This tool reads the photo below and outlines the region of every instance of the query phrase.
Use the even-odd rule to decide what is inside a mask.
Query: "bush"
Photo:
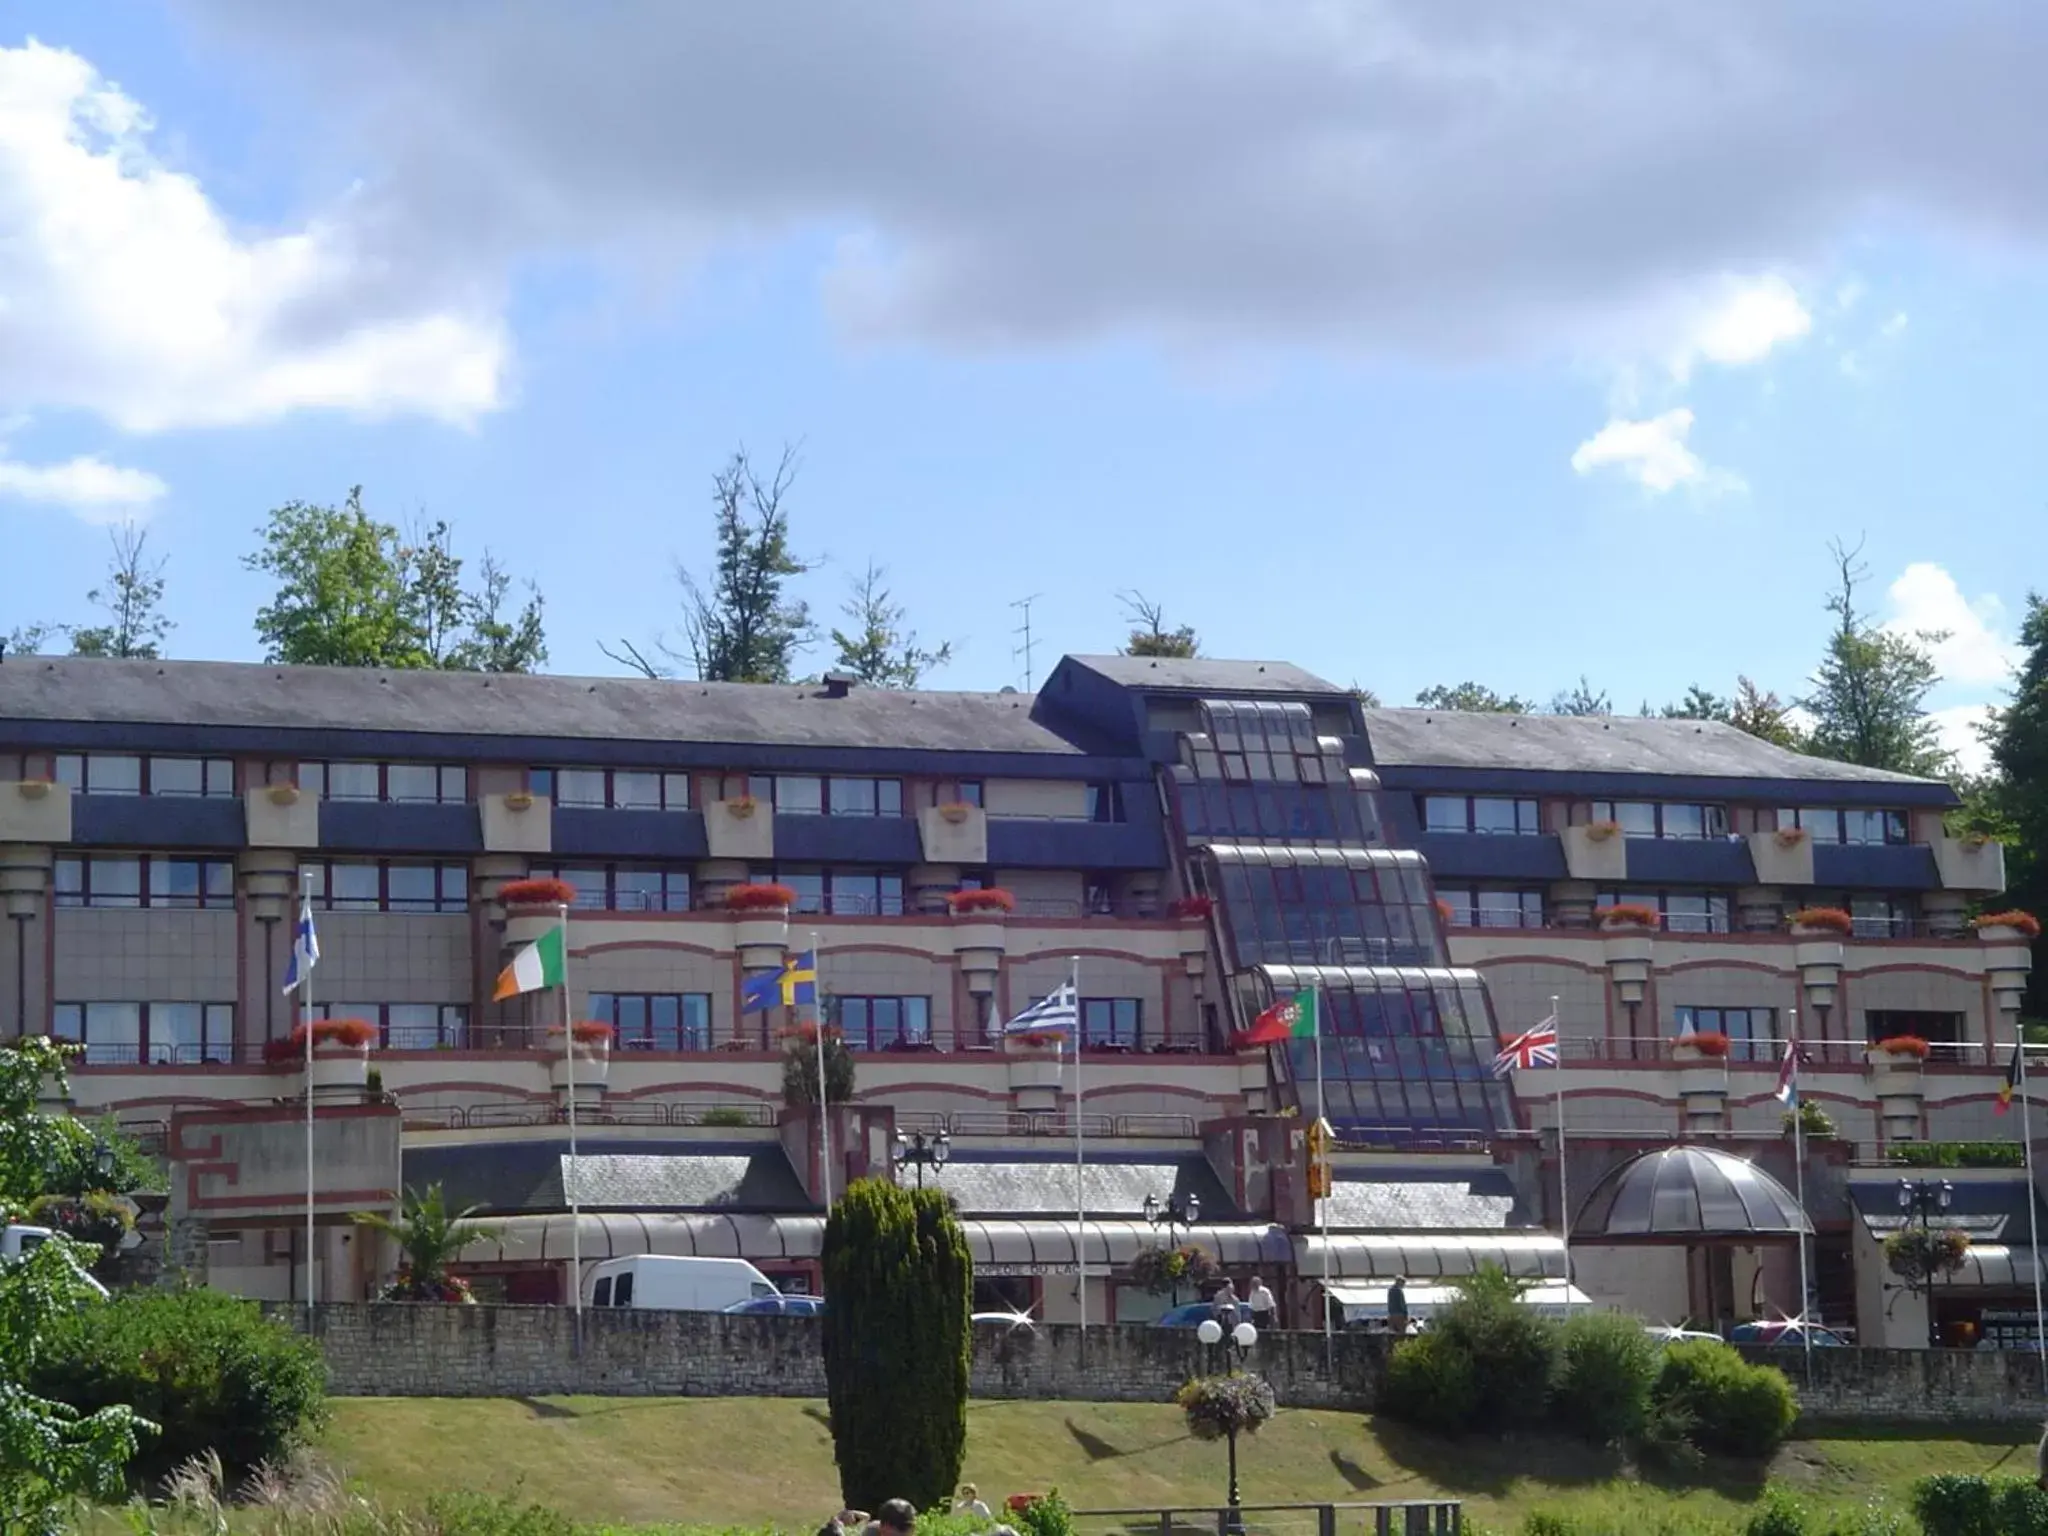
[[[1479,1395],[1471,1355],[1439,1333],[1431,1332],[1403,1341],[1395,1349],[1386,1369],[1381,1406],[1390,1415],[1419,1427],[1450,1435],[1462,1433],[1472,1422]]]
[[[1653,1391],[1653,1403],[1690,1421],[1690,1438],[1700,1449],[1734,1456],[1758,1458],[1772,1453],[1788,1434],[1797,1412],[1791,1386],[1780,1370],[1746,1361],[1733,1347],[1713,1340],[1680,1340],[1664,1347],[1662,1366]]]
[[[1475,1399],[1468,1429],[1492,1433],[1542,1420],[1557,1358],[1557,1325],[1519,1302],[1521,1287],[1497,1268],[1489,1266],[1458,1283],[1459,1298],[1437,1312],[1430,1331],[1470,1358]]]
[[[85,1412],[126,1404],[162,1427],[158,1435],[145,1439],[130,1471],[153,1481],[210,1449],[236,1473],[286,1457],[324,1413],[325,1369],[316,1345],[261,1315],[255,1304],[204,1289],[177,1292],[131,1292],[69,1316],[50,1336],[36,1365],[34,1390]]]
[[[428,1501],[425,1512],[432,1530],[440,1536],[576,1536],[577,1526],[565,1515],[542,1504],[521,1504],[509,1497],[459,1492],[437,1495]]]
[[[1741,1536],[1806,1536],[1811,1520],[1806,1506],[1782,1486],[1773,1484],[1766,1489],[1765,1495],[1743,1524]]]
[[[851,1507],[872,1510],[899,1496],[927,1510],[949,1499],[958,1482],[965,1448],[970,1355],[969,1318],[973,1271],[965,1237],[942,1190],[904,1190],[883,1179],[856,1180],[830,1212],[821,1258],[825,1293],[832,1299],[821,1328],[831,1427],[844,1500]]]
[[[1919,1479],[1913,1486],[1911,1498],[1912,1509],[1927,1536],[2048,1536],[2048,1494],[2023,1478],[1986,1478],[1978,1475],[1940,1474]]]
[[[1662,1365],[1657,1346],[1635,1317],[1617,1313],[1577,1312],[1558,1329],[1558,1368],[1551,1401],[1558,1422],[1597,1443],[1632,1443],[1641,1436],[1649,1420],[1651,1391]]]
[[[1071,1509],[1055,1486],[1045,1496],[1032,1500],[1017,1512],[1016,1525],[1025,1536],[1073,1536],[1073,1521]]]

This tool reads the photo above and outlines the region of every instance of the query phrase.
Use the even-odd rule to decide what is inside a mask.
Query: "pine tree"
[[[971,1258],[948,1196],[938,1189],[907,1190],[879,1178],[855,1181],[832,1210],[824,1237],[821,1269],[830,1304],[823,1316],[823,1346],[832,1433],[845,1504],[870,1511],[891,1498],[903,1498],[920,1510],[942,1505],[957,1485],[964,1457],[970,1358]]]
[[[953,655],[950,641],[931,651],[920,647],[915,634],[904,630],[905,609],[893,601],[890,591],[882,585],[883,569],[870,561],[863,575],[851,582],[851,592],[843,611],[852,622],[852,631],[831,630],[836,652],[835,668],[869,687],[915,689],[928,669],[945,665]]]

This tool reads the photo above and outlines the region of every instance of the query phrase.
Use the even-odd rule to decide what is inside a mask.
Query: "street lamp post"
[[[1199,1218],[1199,1196],[1191,1192],[1184,1196],[1171,1196],[1162,1204],[1154,1193],[1148,1193],[1143,1204],[1144,1218],[1155,1227],[1166,1226],[1169,1248],[1178,1248],[1176,1232],[1187,1233]],[[1176,1279],[1170,1282],[1170,1305],[1178,1306],[1178,1288]]]
[[[915,1166],[917,1188],[924,1188],[926,1166],[942,1170],[950,1157],[950,1139],[948,1133],[942,1130],[935,1133],[918,1132],[897,1134],[892,1156],[895,1165],[899,1170],[906,1166]]]
[[[1932,1262],[1931,1223],[1936,1212],[1947,1213],[1953,1201],[1954,1187],[1950,1180],[1902,1179],[1897,1186],[1897,1203],[1909,1221],[1917,1215],[1922,1228],[1924,1249],[1928,1262],[1926,1289],[1929,1348],[1935,1350],[1941,1346],[1934,1298],[1937,1271]]]
[[[1258,1340],[1257,1328],[1249,1322],[1239,1322],[1227,1334],[1220,1322],[1212,1318],[1202,1321],[1197,1330],[1198,1340],[1205,1346],[1223,1348],[1231,1375],[1239,1372]],[[1237,1456],[1237,1428],[1234,1418],[1225,1427],[1228,1450],[1227,1536],[1240,1536],[1243,1530]]]

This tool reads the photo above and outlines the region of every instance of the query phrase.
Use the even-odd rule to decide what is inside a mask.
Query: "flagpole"
[[[826,1023],[822,1005],[824,996],[821,961],[822,951],[817,930],[810,932],[813,979],[813,1023],[818,1067],[819,1113],[820,1177],[824,1208],[829,1219],[832,1203],[832,1195],[828,1084],[825,1033]]]
[[[300,974],[299,997],[300,1026],[304,1033],[306,1206],[305,1215],[306,1305],[309,1332],[313,1324],[315,1293],[315,1136],[313,1027],[310,1012],[310,987],[313,964],[307,963]],[[311,915],[304,868],[302,864],[299,873],[299,907],[292,938],[294,949],[301,943],[297,927],[306,923]]]
[[[2030,1250],[2033,1265],[2037,1344],[2044,1374],[2044,1391],[2048,1391],[2048,1318],[2043,1309],[2043,1281],[2041,1265],[2032,1151],[2031,1114],[2026,1078],[2024,1026],[2015,1016],[2016,1039],[2015,1050],[2018,1066],[2018,1091],[2021,1103],[2024,1158],[2027,1180],[2027,1202]]]
[[[1326,1189],[1316,1204],[1322,1251],[1322,1317],[1326,1351],[1326,1366],[1333,1358],[1334,1343],[1330,1286],[1331,1276],[1331,1253],[1329,1235],[1329,1208],[1334,1185]],[[1319,973],[1312,995],[1316,1084],[1316,1122],[1319,1127],[1326,1123],[1322,1020],[1325,993]],[[1326,1173],[1329,1167],[1327,1149],[1323,1155]]]
[[[566,1183],[571,1223],[571,1284],[576,1342],[581,1347],[582,1323],[579,1174],[578,1163],[578,1125],[575,1076],[574,1027],[569,969],[569,905],[563,904],[558,909],[560,925],[562,1017],[565,1039],[565,1074],[569,1155]]]
[[[1069,996],[1073,1012],[1071,1036],[1074,1043],[1074,1101],[1076,1164],[1075,1177],[1077,1294],[1079,1305],[1079,1322],[1084,1342],[1088,1316],[1086,1286],[1084,1168],[1085,1160],[1084,1106],[1082,1077],[1083,1031],[1078,983],[1078,955],[1071,958]]]
[[[1800,1208],[1802,1227],[1798,1234],[1800,1305],[1799,1313],[1808,1385],[1812,1384],[1812,1330],[1809,1254],[1809,1230],[1811,1222],[1806,1212],[1805,1176],[1806,1166],[1803,1107],[1803,1094],[1798,1083],[1798,1010],[1794,1008],[1788,1011],[1790,1026],[1786,1049],[1792,1058],[1790,1066],[1793,1095],[1792,1108],[1795,1138],[1795,1196]]]
[[[1550,1017],[1557,1044],[1557,1085],[1555,1098],[1558,1162],[1558,1181],[1565,1287],[1564,1308],[1568,1317],[1572,1309],[1573,1270],[1570,1245],[1571,1231],[1571,1211],[1569,1206],[1565,1105],[1565,1069],[1558,995],[1551,995]]]

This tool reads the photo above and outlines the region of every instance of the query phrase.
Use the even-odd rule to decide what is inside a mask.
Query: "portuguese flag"
[[[1257,1016],[1249,1029],[1236,1038],[1240,1048],[1283,1043],[1291,1039],[1314,1039],[1319,1032],[1317,993],[1312,988],[1277,1001]]]
[[[558,922],[516,954],[512,962],[499,975],[493,997],[497,1000],[561,985],[566,973],[566,926]]]

